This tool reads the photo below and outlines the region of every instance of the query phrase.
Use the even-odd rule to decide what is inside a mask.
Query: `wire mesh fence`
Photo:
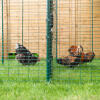
[[[100,73],[99,62],[100,53],[99,44],[100,46],[99,37],[99,30],[100,32],[99,25],[99,11],[100,7],[98,6],[97,6],[100,2],[97,0],[65,0],[57,0],[57,33],[54,34],[54,38],[56,35],[56,38],[54,42],[54,46],[56,42],[56,50],[54,47],[55,52],[53,54],[53,80],[60,81],[65,81],[69,83],[73,83],[77,82],[81,83],[84,82],[99,81],[100,77]]]
[[[100,53],[99,44],[100,46],[99,37],[100,28],[99,25],[99,17],[100,19],[99,12],[99,4],[100,4],[99,0],[43,0],[16,0],[18,1],[12,0],[0,0],[1,4],[1,9],[0,18],[3,20],[0,23],[0,48],[1,46],[0,53],[0,79],[5,80],[25,80],[40,81],[44,80],[51,81],[49,80],[58,81],[66,81],[70,83],[77,82],[94,81],[98,81],[100,76],[99,73],[100,73],[99,62]]]
[[[44,0],[4,0],[0,1],[3,3],[2,6],[1,10],[2,10],[1,16],[3,16],[3,20],[2,21],[3,25],[1,27],[3,31],[1,37],[0,43],[1,49],[0,55],[1,59],[0,66],[0,77],[4,80],[34,80],[32,81],[45,80],[46,78],[46,1]],[[21,52],[20,50],[17,53],[16,50],[16,44],[18,44],[19,42],[19,45],[23,45],[28,51],[25,51],[25,50]],[[34,56],[39,57],[40,61],[36,61],[36,62],[34,65],[30,62],[26,64],[25,63],[28,59],[28,61],[32,59],[33,59],[33,63],[34,61]],[[30,56],[26,54],[29,53],[33,58],[28,58],[25,56]],[[22,63],[21,63],[20,59],[25,62],[24,63]],[[22,49],[24,48],[19,47],[19,49],[23,50]],[[19,58],[21,57],[23,58]],[[25,52],[27,53],[24,53]],[[22,55],[23,54],[25,55]]]

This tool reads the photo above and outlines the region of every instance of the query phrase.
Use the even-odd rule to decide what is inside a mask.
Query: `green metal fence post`
[[[58,4],[57,0],[56,1],[56,60],[57,62],[57,57],[58,53],[57,55],[58,51],[57,52],[58,48],[57,50],[57,45],[58,39],[57,41],[58,37],[58,17],[57,8]]]
[[[92,53],[93,51],[93,45],[94,47],[93,42],[94,42],[93,39],[93,33],[94,29],[93,28],[94,24],[93,23],[94,23],[93,12],[94,14],[93,10],[94,6],[93,8],[93,0],[92,1],[92,5],[91,3],[92,8]],[[91,83],[93,79],[92,78],[93,76],[92,73],[93,75],[92,70],[93,70],[91,65]]]
[[[93,11],[94,6],[93,8],[93,0],[92,1],[92,53],[93,51],[93,31],[94,31],[93,27],[94,23],[93,25],[93,18],[94,20],[93,15],[94,12]]]
[[[2,1],[2,64],[4,64],[4,36],[3,23],[3,0]]]
[[[23,0],[22,1],[22,46],[23,44],[23,9],[24,11],[23,6]]]
[[[54,19],[50,17],[53,17],[52,12],[52,7],[51,9],[52,3],[51,1],[53,0],[47,0],[47,21],[46,19],[47,23],[47,81],[49,82],[51,78],[52,70],[51,72],[52,64],[52,27],[54,26],[50,25],[53,23],[52,19]]]

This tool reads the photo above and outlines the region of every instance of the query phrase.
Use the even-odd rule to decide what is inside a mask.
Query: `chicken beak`
[[[16,49],[19,48],[19,43],[16,44]]]

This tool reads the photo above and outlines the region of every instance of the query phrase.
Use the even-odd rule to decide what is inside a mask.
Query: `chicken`
[[[70,55],[64,58],[61,58],[57,59],[57,63],[63,65],[70,66],[68,67],[73,67],[83,63],[90,62],[94,59],[95,53],[93,52],[84,53],[83,51],[83,47],[80,45],[81,46],[76,46],[72,45],[69,49],[70,50],[68,50]]]
[[[18,61],[19,62],[24,65],[25,65],[34,64],[32,65],[36,64],[37,61],[40,61],[39,58],[34,55],[27,49],[22,45],[20,45],[19,42],[16,46],[16,58]]]
[[[91,62],[94,58],[95,57],[95,53],[93,52],[89,52],[87,53],[82,53],[81,56],[81,63]]]
[[[67,57],[57,59],[57,63],[63,65],[65,65],[71,67],[77,66],[80,62],[80,57],[67,56]]]
[[[25,48],[24,46],[19,44],[18,42],[16,45],[16,54],[31,54],[31,53],[27,48],[26,50],[26,46]]]
[[[68,50],[68,51],[71,56],[76,56],[74,57],[80,56],[83,51],[83,47],[81,45],[77,46],[72,45]]]

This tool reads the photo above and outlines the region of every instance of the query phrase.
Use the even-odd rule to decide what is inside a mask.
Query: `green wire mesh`
[[[45,81],[46,79],[46,36],[46,21],[45,23],[46,15],[46,1],[38,0],[36,2],[32,0],[19,0],[15,1],[11,0],[6,0],[8,1],[2,1],[2,14],[1,12],[2,18],[2,39],[2,47],[0,69],[0,79],[6,81]],[[39,57],[40,59],[41,60],[34,65],[24,65],[18,62],[16,58],[16,54],[15,50],[16,46],[17,43],[21,43],[20,44],[25,46],[35,57]],[[3,13],[6,17],[6,18],[3,15]],[[4,65],[3,63],[4,60]],[[3,19],[4,17],[5,19]],[[4,29],[4,33],[3,31]],[[3,41],[4,39],[4,43]],[[4,50],[3,48],[4,46]],[[4,57],[3,55],[4,53]],[[3,21],[4,20],[4,23]]]
[[[22,81],[30,81],[28,80],[35,81],[57,81],[72,83],[78,82],[80,83],[94,81],[99,81],[100,75],[99,76],[100,71],[99,64],[100,51],[99,47],[100,43],[99,38],[100,31],[99,18],[99,1],[87,0],[34,0],[16,0],[18,1],[10,0],[5,1],[1,0],[2,9],[2,13],[1,11],[2,19],[2,24],[1,22],[2,30],[2,35],[0,35],[2,41],[0,41],[1,50],[0,57],[1,55],[0,72],[0,79],[3,80],[8,81],[6,80],[15,81],[19,80]],[[68,50],[69,49],[71,45],[82,45],[84,49],[84,52],[94,51],[95,53],[95,58],[90,64],[90,62],[76,66],[74,67],[76,68],[69,68],[71,67],[61,65],[57,63],[57,59],[65,57],[69,55]],[[33,54],[40,57],[40,62],[38,62],[34,65],[23,65],[16,60],[16,54],[15,49],[16,43],[19,43],[23,45]]]
[[[98,25],[97,25],[93,23],[97,23],[97,20],[95,16],[93,15],[96,14],[97,8],[99,11],[99,7],[97,7],[96,2],[97,1],[89,0],[67,0],[68,1],[62,0],[57,0],[55,4],[54,8],[56,8],[56,17],[54,17],[55,22],[54,26],[58,26],[53,30],[57,30],[53,32],[53,64],[52,68],[53,72],[53,76],[52,80],[57,81],[72,83],[77,83],[89,82],[98,81],[100,76],[99,73],[99,54],[97,54],[97,43],[98,43],[99,45],[99,41],[97,42],[96,37],[97,37],[96,29]],[[89,51],[95,52],[96,55],[94,60],[92,61],[94,62],[83,63],[85,64],[78,64],[80,65],[73,67],[75,68],[70,68],[69,66],[65,65],[57,64],[57,59],[59,58],[63,58],[69,56],[68,49],[73,45],[77,45],[75,46],[82,45],[84,49],[84,52],[91,52]],[[93,10],[96,7],[95,13]],[[94,8],[94,3],[95,5],[96,6]],[[98,27],[98,31],[99,33],[99,29]],[[98,51],[99,53],[99,48]]]

